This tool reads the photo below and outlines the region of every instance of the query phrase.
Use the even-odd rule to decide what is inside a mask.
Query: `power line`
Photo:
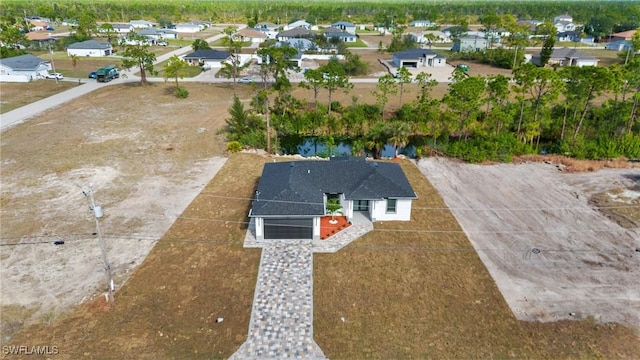
[[[420,207],[412,206],[412,209],[424,210],[476,211],[530,211],[553,210],[581,210],[590,211],[597,209],[640,208],[640,205],[627,205],[605,206],[597,206],[562,207],[546,207],[514,208],[481,208],[461,207],[457,208],[453,207]],[[320,203],[300,201],[278,200],[266,200],[255,198],[239,197],[219,195],[216,195],[212,193],[201,193],[200,196],[204,196],[225,199],[264,202],[268,202],[290,204],[319,205],[324,205],[324,203]]]

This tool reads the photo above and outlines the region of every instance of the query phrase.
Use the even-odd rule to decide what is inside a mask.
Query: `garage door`
[[[313,229],[313,218],[307,218],[301,219],[299,218],[284,218],[280,219],[264,219],[264,239],[312,239]]]

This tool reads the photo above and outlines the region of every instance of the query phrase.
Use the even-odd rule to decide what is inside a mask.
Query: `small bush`
[[[242,150],[242,146],[240,142],[236,141],[232,141],[227,144],[226,150],[232,153],[235,153]]]
[[[178,98],[179,98],[183,99],[188,97],[189,93],[189,92],[187,89],[179,87],[177,87],[174,91],[174,95]]]

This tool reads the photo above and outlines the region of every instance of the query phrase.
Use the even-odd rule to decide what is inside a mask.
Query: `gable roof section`
[[[42,63],[46,63],[46,61],[38,57],[31,54],[26,54],[18,56],[9,58],[0,59],[0,64],[9,68],[16,71],[21,70],[23,71],[36,70]]]
[[[572,59],[591,60],[595,60],[596,58],[592,56],[584,54],[579,51],[575,49],[567,48],[560,48],[558,49],[554,49],[551,55],[551,59]]]
[[[406,198],[415,199],[416,195],[399,165],[395,163],[366,161],[364,158],[352,157],[333,158],[329,161],[301,161],[270,163],[265,164],[257,191],[256,198],[253,202],[251,216],[307,216],[324,215],[324,193],[338,194],[342,192],[347,200],[357,199],[366,200],[380,200],[384,198]]]
[[[355,27],[355,24],[352,23],[347,21],[339,21],[332,24],[330,25],[333,27],[337,27],[341,26],[346,27]]]
[[[230,57],[230,53],[222,51],[210,49],[204,49],[202,50],[198,50],[184,56],[184,59],[194,59],[198,60],[202,59],[215,60],[224,60]]]
[[[93,40],[88,40],[86,41],[73,43],[66,48],[71,49],[97,49],[104,50],[111,49],[112,47],[110,43],[106,42],[100,42]]]
[[[312,33],[308,30],[304,28],[298,27],[292,29],[280,32],[277,36],[280,37],[306,37],[311,36]]]
[[[236,35],[239,35],[244,37],[261,38],[266,38],[266,36],[264,33],[254,29],[249,28],[245,28],[237,32]]]
[[[400,59],[416,59],[424,57],[443,57],[436,53],[431,50],[427,49],[410,49],[393,53],[393,57]]]

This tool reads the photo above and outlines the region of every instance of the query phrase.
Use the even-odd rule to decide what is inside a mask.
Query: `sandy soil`
[[[640,245],[640,236],[637,228],[628,230],[615,223],[588,202],[590,197],[603,191],[627,189],[624,198],[614,196],[621,206],[628,206],[630,200],[638,207],[639,192],[631,190],[640,183],[640,171],[636,169],[609,169],[579,174],[563,172],[555,165],[541,163],[486,165],[471,165],[438,158],[428,158],[418,161],[420,169],[437,189],[460,223],[517,318],[523,320],[550,321],[591,317],[600,322],[616,322],[640,328],[640,253],[635,251]]]

